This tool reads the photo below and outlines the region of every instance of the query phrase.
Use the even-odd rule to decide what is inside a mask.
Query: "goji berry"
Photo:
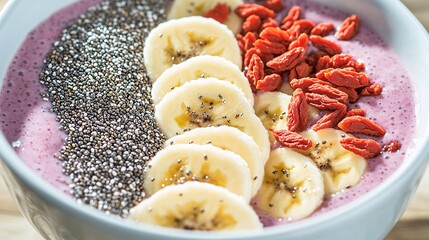
[[[358,72],[352,67],[343,67],[342,70],[347,71]]]
[[[246,71],[246,76],[251,84],[255,86],[256,86],[257,81],[263,79],[264,77],[264,64],[260,57],[256,54],[253,54],[250,60],[250,61],[247,72]]]
[[[275,70],[280,72],[292,69],[293,68],[299,63],[303,60],[305,53],[305,49],[301,47],[297,47],[284,53],[281,55],[273,59],[267,63],[267,66]]]
[[[261,27],[262,23],[262,21],[260,17],[256,15],[249,15],[251,16],[247,17],[242,26],[243,33],[252,32],[258,32]]]
[[[342,50],[340,46],[336,43],[320,36],[315,35],[311,35],[310,38],[311,43],[317,48],[327,53],[332,56],[338,54],[342,52]]]
[[[273,91],[279,89],[282,83],[282,77],[278,74],[269,74],[271,75],[267,75],[261,80],[257,81],[256,85],[256,89],[258,90],[267,91]]]
[[[299,78],[298,75],[297,70],[296,72],[296,67],[292,69],[291,69],[288,76],[288,80],[291,80]]]
[[[348,99],[350,103],[356,103],[359,99],[360,98],[358,94],[354,88],[342,87],[337,87],[337,89],[347,94],[348,95]]]
[[[333,69],[324,73],[324,77],[330,82],[338,86],[354,88],[358,88],[363,87],[369,85],[369,80],[366,74],[364,73],[357,72],[346,69]]]
[[[353,68],[355,71],[360,72],[364,71],[365,69],[365,63],[357,61],[351,60],[348,64],[343,67],[348,68]]]
[[[345,114],[345,110],[343,109],[340,109],[333,111],[326,114],[315,123],[312,128],[315,131],[317,131],[328,128],[332,128],[334,127],[344,118]]]
[[[347,112],[346,117],[355,116],[365,116],[366,114],[365,110],[360,108],[356,109],[352,109]]]
[[[275,58],[275,55],[271,53],[263,53],[259,54],[259,55],[264,63],[266,63]]]
[[[357,15],[352,15],[344,20],[339,27],[339,28],[336,34],[337,39],[342,40],[349,40],[355,36],[356,36],[359,30],[360,26],[360,20]]]
[[[261,5],[255,4],[242,4],[235,9],[235,13],[240,17],[244,19],[250,16],[251,15],[257,15],[262,19],[269,17],[274,18],[275,16],[275,12]]]
[[[308,49],[308,45],[309,39],[307,34],[306,33],[302,33],[295,41],[291,42],[288,48],[288,50],[290,50],[297,47],[302,47],[306,50]]]
[[[301,63],[297,65],[297,66],[290,70],[289,76],[289,80],[291,80],[297,78],[302,78],[309,77],[310,74],[312,70],[312,66],[311,68],[306,62],[301,62]]]
[[[353,68],[354,71],[360,72],[364,70],[365,68],[365,64],[362,62],[360,62],[353,60],[353,56],[352,56],[348,54],[337,54],[332,57],[330,61],[330,67],[335,68]]]
[[[338,125],[339,128],[344,131],[350,133],[358,133],[365,134],[373,136],[381,136],[385,135],[386,131],[383,128],[373,121],[366,117],[360,116],[350,116],[352,117],[347,117],[342,120]]]
[[[278,27],[277,23],[274,18],[269,17],[264,19],[263,18],[261,29],[264,29],[270,27]]]
[[[330,62],[332,68],[341,68],[345,66],[351,61],[352,61],[353,58],[354,57],[348,54],[338,54],[331,57]]]
[[[260,52],[254,47],[246,51],[244,58],[244,66],[249,66],[251,58],[254,54],[260,55]]]
[[[274,42],[278,42],[283,44],[286,46],[290,41],[290,36],[287,32],[280,29],[276,27],[267,27],[269,28],[264,28],[260,33],[259,37],[262,39],[265,39]]]
[[[308,89],[310,92],[324,95],[332,99],[334,99],[342,103],[346,103],[348,99],[348,95],[345,93],[333,87],[328,85],[324,85],[316,83],[308,87]]]
[[[306,95],[307,103],[321,110],[344,110],[344,112],[347,108],[346,105],[342,103],[335,99],[329,98],[328,96],[320,94],[314,93],[306,93]]]
[[[316,67],[316,71],[319,72],[324,69],[330,68],[331,66],[331,59],[330,57],[326,55],[327,56],[320,57],[317,62]],[[324,73],[323,76],[324,78]]]
[[[307,127],[307,123],[308,105],[306,100],[305,93],[299,88],[294,91],[288,107],[287,124],[289,131],[295,132],[299,132],[304,131]]]
[[[321,51],[311,52],[306,58],[306,61],[309,65],[314,67],[316,66],[318,61],[321,57],[329,55],[325,52]]]
[[[310,139],[307,139],[300,135],[300,134],[286,130],[281,130],[277,131],[272,131],[274,137],[282,146],[291,148],[296,149],[308,150],[312,147],[312,143]]]
[[[282,19],[281,24],[281,29],[287,30],[292,26],[293,22],[299,19],[301,14],[301,8],[298,6],[293,6],[289,11],[287,15]]]
[[[330,83],[316,78],[305,77],[307,78],[293,79],[290,82],[290,84],[293,89],[297,89],[300,88],[304,91],[307,92],[310,85],[317,84],[326,85],[330,86]]]
[[[253,47],[254,42],[258,39],[258,34],[253,32],[247,32],[243,38],[244,44],[244,50],[246,51]]]
[[[312,30],[316,25],[315,23],[308,19],[302,19],[294,21],[292,26],[290,27],[293,28],[295,24],[296,25],[299,25],[300,33],[300,34],[303,33],[310,34]]]
[[[206,13],[205,12],[204,17],[211,18],[221,23],[225,23],[228,18],[229,14],[229,8],[227,4],[225,3],[217,3],[217,5]]]
[[[284,5],[282,0],[266,0],[263,5],[264,6],[274,11],[275,12],[280,12],[284,9]]]
[[[333,68],[327,68],[325,69],[320,70],[315,74],[316,78],[317,78],[321,80],[328,81],[328,80],[325,76],[326,73],[331,71],[335,69]]]
[[[372,84],[364,88],[360,91],[360,95],[363,96],[376,96],[380,95],[383,89],[382,86],[381,86],[377,84]]]
[[[302,32],[301,30],[301,26],[299,25],[293,25],[288,29],[286,30],[289,34],[291,38],[291,40],[295,40],[299,37]]]
[[[273,42],[268,40],[263,39],[259,39],[254,42],[254,46],[262,53],[283,54],[287,49],[287,47],[286,46],[282,44],[277,42]]]
[[[313,35],[318,35],[323,37],[328,35],[334,32],[335,31],[335,27],[333,23],[329,22],[325,22],[327,23],[320,23],[318,24],[312,29],[310,34]]]
[[[401,148],[401,143],[399,141],[395,140],[383,146],[383,151],[385,152],[389,152],[393,153],[397,151]]]
[[[280,25],[280,28],[283,30],[289,30],[291,26],[292,26],[294,21],[293,20],[290,20],[286,21]]]
[[[379,143],[374,140],[370,139],[360,139],[352,137],[348,137],[348,138],[341,139],[340,142],[341,146],[347,150],[352,152],[366,159],[374,158],[375,157],[380,154],[381,150],[381,147]]]

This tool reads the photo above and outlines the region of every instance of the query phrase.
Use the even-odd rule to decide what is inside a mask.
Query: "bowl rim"
[[[210,233],[193,232],[131,222],[115,216],[107,217],[104,213],[83,204],[79,204],[72,198],[63,194],[58,194],[59,190],[49,184],[26,165],[17,155],[0,130],[0,158],[14,174],[19,179],[27,186],[35,191],[40,197],[56,207],[63,210],[69,215],[79,219],[84,219],[89,222],[92,222],[102,229],[108,229],[116,231],[118,234],[138,236],[151,235],[155,237],[164,237],[180,239],[211,239],[218,238],[220,234],[225,237],[224,233]],[[394,184],[397,180],[408,172],[410,174],[426,164],[425,162],[429,157],[429,148],[424,146],[429,146],[429,131],[426,131],[421,137],[421,142],[414,147],[412,152],[397,170],[390,176],[381,183],[368,192],[354,200],[339,207],[319,215],[285,225],[275,226],[264,229],[260,231],[240,231],[228,232],[228,239],[250,239],[262,237],[272,236],[289,232],[299,231],[311,226],[319,224],[325,224],[331,220],[344,214],[348,214],[371,202],[370,200],[382,193],[385,189]],[[390,3],[391,7],[401,11],[403,19],[410,22],[416,29],[416,38],[425,38],[427,43],[425,51],[429,53],[429,38],[425,29],[412,13],[400,1],[378,0]],[[9,0],[0,13],[0,25],[11,10],[15,7],[18,0]],[[0,79],[1,85],[4,79]]]

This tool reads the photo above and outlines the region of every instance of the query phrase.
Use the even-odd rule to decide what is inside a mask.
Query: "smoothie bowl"
[[[378,239],[382,239],[398,220],[415,190],[427,164],[429,150],[427,77],[429,45],[426,31],[399,1],[309,1],[225,1],[141,1],[40,1],[36,4],[30,1],[9,1],[0,17],[0,78],[2,82],[0,94],[1,164],[2,176],[24,215],[46,239]]]

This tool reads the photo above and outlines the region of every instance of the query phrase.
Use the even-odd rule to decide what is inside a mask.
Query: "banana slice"
[[[222,57],[229,60],[241,69],[242,63],[241,53],[236,40],[232,32],[224,25],[212,19],[194,16],[178,19],[168,21],[160,24],[150,32],[146,40],[143,53],[144,55],[144,62],[148,74],[152,81],[155,81],[163,72],[174,64],[180,63],[192,57],[200,55],[210,55]]]
[[[311,129],[301,134],[306,138],[311,139],[313,143],[313,147],[305,151],[299,150],[305,155],[311,158],[321,170],[324,177],[325,189],[326,194],[333,194],[337,192],[356,185],[361,179],[367,166],[367,162],[364,158],[345,149],[341,146],[340,141],[343,138],[352,136],[339,130],[328,128],[316,132]]]
[[[179,87],[185,83],[192,80],[196,80],[201,78],[214,77],[220,80],[225,80],[230,82],[242,90],[246,97],[253,107],[254,97],[247,79],[239,68],[231,62],[220,57],[207,55],[194,57],[179,64],[175,65],[168,69],[154,82],[152,90],[152,98],[155,105],[157,105],[162,98],[169,92],[175,88]]]
[[[205,15],[208,11],[212,9],[219,3],[226,3],[229,7],[230,13],[225,23],[230,30],[236,34],[237,34],[241,31],[242,21],[240,17],[236,15],[234,11],[239,5],[243,4],[243,1],[239,0],[209,0],[211,1],[205,0],[175,0],[168,14],[168,19],[172,19],[185,17],[192,16],[201,16]]]
[[[168,147],[158,152],[152,160],[148,163],[144,183],[144,188],[149,196],[161,189],[167,186],[175,184],[181,184],[188,181],[197,181],[210,183],[225,188],[249,201],[252,195],[252,182],[249,169],[246,162],[238,155],[232,152],[210,145],[186,144],[176,144]]]
[[[155,108],[155,117],[166,136],[171,137],[198,127],[217,126],[224,125],[234,127],[252,137],[259,147],[264,162],[268,159],[270,148],[268,133],[260,121],[255,114],[252,107],[245,97],[242,91],[227,81],[223,81],[213,78],[208,78],[201,81],[194,81],[188,82],[167,94]]]
[[[258,217],[251,207],[243,199],[223,188],[210,184],[198,182],[188,182],[184,184],[169,186],[161,190],[131,209],[129,219],[142,223],[188,230],[211,231],[225,231],[243,229],[261,229],[262,227]]]
[[[227,126],[221,126],[219,127],[215,127],[197,128],[178,136],[173,137],[166,141],[166,146],[177,144],[210,144],[216,147],[233,152],[241,156],[246,161],[249,168],[252,184],[252,195],[253,197],[261,186],[264,172],[264,161],[262,161],[262,157],[259,148],[252,138],[246,134],[235,128]]]
[[[274,130],[278,130],[287,129],[287,125],[286,123],[288,108],[291,99],[290,95],[280,92],[261,92],[256,95],[254,108],[256,114],[260,119],[267,130],[273,129]],[[308,116],[309,120],[314,118],[320,112],[315,108],[309,105]],[[272,142],[276,141],[270,131],[270,141]]]
[[[293,220],[301,219],[310,215],[320,206],[323,201],[324,193],[324,187],[323,178],[320,171],[310,158],[287,148],[280,148],[271,152],[270,157],[265,167],[265,175],[262,187],[258,192],[254,199],[256,208],[278,218],[283,218]]]

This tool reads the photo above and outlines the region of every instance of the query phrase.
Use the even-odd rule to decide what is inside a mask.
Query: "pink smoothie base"
[[[69,7],[57,12],[29,33],[17,53],[8,69],[0,95],[0,126],[4,134],[22,160],[45,180],[60,190],[68,194],[70,179],[62,173],[61,163],[54,156],[62,146],[66,135],[58,129],[60,125],[56,120],[56,116],[50,112],[51,104],[43,100],[40,94],[44,89],[39,80],[39,75],[43,67],[43,62],[52,45],[61,35],[62,30],[71,22],[82,14],[91,6],[95,5],[100,0],[91,0],[89,1],[81,1]]]
[[[56,121],[56,116],[49,111],[51,105],[39,96],[43,89],[39,82],[38,78],[43,66],[43,61],[53,43],[60,37],[62,29],[85,12],[87,8],[99,2],[99,0],[80,1],[80,2],[57,12],[41,24],[28,35],[9,67],[0,96],[0,127],[8,140],[22,160],[41,177],[59,190],[68,194],[70,179],[62,173],[61,164],[54,156],[61,148],[65,138],[65,134],[58,130],[59,125]],[[371,190],[394,172],[402,164],[413,145],[412,141],[415,129],[414,94],[412,84],[407,72],[394,52],[374,33],[364,23],[359,35],[351,41],[338,43],[342,46],[344,53],[349,53],[366,63],[366,72],[374,82],[384,86],[382,97],[367,97],[360,100],[358,104],[351,106],[365,108],[367,115],[385,128],[388,133],[381,139],[376,139],[383,144],[395,140],[401,141],[402,147],[397,153],[384,153],[376,158],[368,160],[368,168],[360,183],[352,188],[327,197],[320,209],[314,215],[322,214],[356,199]],[[299,5],[304,8],[304,17],[312,20],[316,23],[330,21],[337,25],[349,15],[328,7],[301,0],[299,1],[286,1],[286,6]],[[275,219],[260,213],[261,219],[265,226],[279,225],[288,221]]]

